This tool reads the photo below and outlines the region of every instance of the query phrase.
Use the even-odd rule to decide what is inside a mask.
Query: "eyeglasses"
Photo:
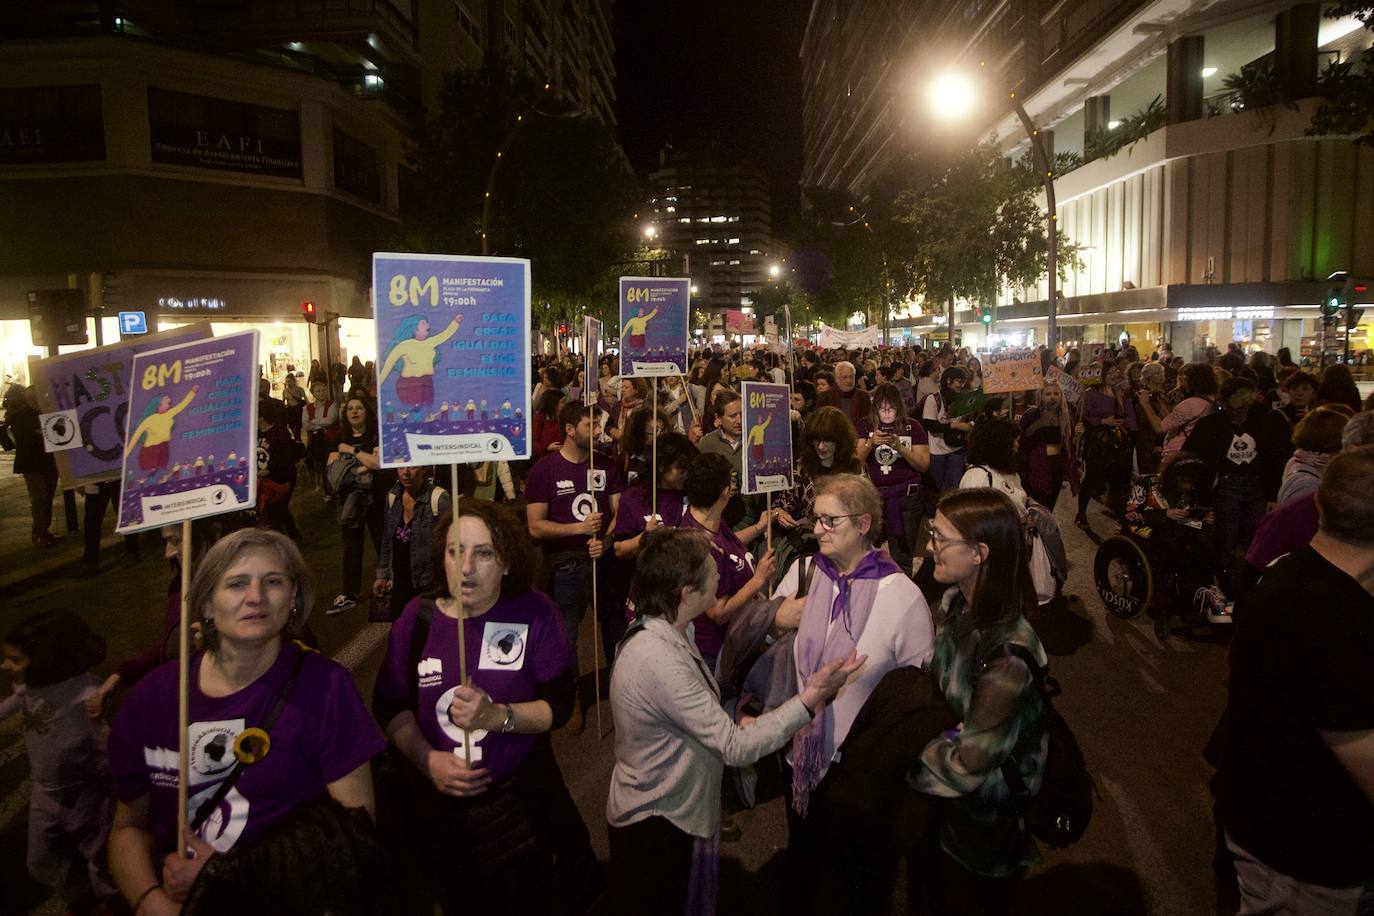
[[[942,551],[945,547],[957,544],[974,544],[979,543],[973,539],[961,538],[949,538],[937,531],[932,531],[930,542],[932,547],[936,551]]]
[[[857,517],[856,513],[846,515],[817,515],[816,521],[824,531],[834,531],[839,520]]]

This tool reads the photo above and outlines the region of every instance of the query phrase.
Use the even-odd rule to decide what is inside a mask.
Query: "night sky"
[[[715,140],[731,155],[749,158],[770,173],[775,234],[785,234],[792,214],[799,207],[799,181],[802,159],[800,45],[811,3],[805,0],[632,0],[615,5],[616,26],[617,112],[621,141],[636,169],[643,174],[658,166],[658,151],[666,143],[683,152],[701,148]]]

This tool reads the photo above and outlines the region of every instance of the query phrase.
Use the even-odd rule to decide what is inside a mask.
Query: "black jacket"
[[[1200,419],[1184,443],[1183,450],[1197,455],[1207,465],[1209,478],[1204,484],[1210,491],[1218,477],[1241,473],[1257,475],[1267,499],[1276,500],[1286,463],[1292,454],[1291,431],[1284,419],[1274,411],[1255,406],[1251,408],[1245,422],[1239,426],[1234,425],[1224,412],[1209,415]]]

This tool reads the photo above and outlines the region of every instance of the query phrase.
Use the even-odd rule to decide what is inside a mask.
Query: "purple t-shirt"
[[[872,482],[880,488],[920,484],[920,473],[914,469],[896,449],[886,445],[880,445],[870,449],[866,464],[866,472]],[[929,441],[927,433],[921,425],[908,420],[904,429],[898,433],[907,445],[928,445]],[[857,436],[862,439],[870,436],[875,429],[868,418],[860,419],[857,429]],[[879,431],[890,433],[896,431],[896,424],[879,424]]]
[[[1286,554],[1293,553],[1308,546],[1319,529],[1320,521],[1315,492],[1293,498],[1278,506],[1264,518],[1257,530],[1246,555],[1247,562],[1257,569],[1262,570],[1275,560]]]
[[[537,687],[570,669],[571,654],[558,606],[542,592],[532,591],[513,598],[502,598],[484,615],[463,621],[469,682],[485,691],[496,704],[534,701]],[[413,686],[418,687],[416,721],[431,747],[463,754],[463,731],[448,719],[448,709],[459,683],[458,648],[458,622],[435,607],[428,636],[415,673],[407,671],[418,612],[424,597],[411,600],[391,629],[386,656],[375,685],[377,697],[405,703]],[[493,781],[499,783],[515,772],[532,748],[538,736],[470,730],[472,763],[488,770]]]
[[[719,576],[717,598],[728,598],[743,588],[754,575],[752,556],[731,528],[722,522],[716,532],[706,532],[711,539],[712,556],[716,563]],[[723,644],[725,627],[712,621],[704,613],[693,622],[696,643],[703,656],[717,656]],[[683,516],[679,528],[705,530],[688,510]]]
[[[652,508],[648,486],[629,486],[621,494],[616,519],[615,535],[619,536],[634,537],[645,531]],[[680,490],[659,489],[656,509],[662,523],[665,527],[678,527],[687,509],[686,499]]]
[[[547,521],[565,524],[583,521],[599,509],[603,514],[603,534],[610,523],[612,512],[609,496],[620,493],[624,489],[619,469],[613,462],[603,465],[600,461],[590,473],[588,462],[572,463],[559,452],[551,452],[534,464],[529,473],[526,486],[526,503],[547,503]],[[586,552],[588,537],[583,534],[540,541],[546,552]],[[597,480],[596,493],[593,497],[589,479],[594,474]]]
[[[198,834],[220,853],[240,843],[250,843],[282,820],[295,806],[323,795],[328,784],[344,777],[384,749],[386,741],[355,688],[347,668],[313,651],[306,658],[281,714],[270,731],[270,750],[262,760],[246,766],[217,811],[209,815]],[[155,669],[132,690],[114,722],[109,742],[109,762],[117,798],[127,803],[150,795],[149,823],[158,856],[174,849],[178,783],[177,664],[172,662]],[[190,781],[189,809],[192,819],[199,806],[209,799],[235,762],[233,741],[245,728],[261,726],[275,704],[301,650],[288,641],[269,670],[249,686],[226,697],[207,697],[199,690],[199,668],[206,655],[198,652],[191,661],[189,703]]]

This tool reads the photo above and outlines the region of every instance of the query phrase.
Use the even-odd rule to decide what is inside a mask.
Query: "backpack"
[[[1015,759],[1009,756],[1003,763],[1001,770],[1023,822],[1035,838],[1045,843],[1052,849],[1070,846],[1081,838],[1090,821],[1097,791],[1078,742],[1066,720],[1055,709],[1051,700],[1062,692],[1059,683],[1048,674],[1048,668],[1040,666],[1028,649],[1015,643],[1005,643],[991,654],[1018,658],[1027,665],[1045,704],[1047,715],[1048,748],[1043,781],[1038,791],[1032,795],[1025,784]]]
[[[430,504],[432,516],[437,520],[440,515],[439,509],[441,496],[447,492],[442,488],[437,486],[431,486]],[[387,493],[387,502],[388,510],[394,503],[396,498],[396,494],[393,490]]]

